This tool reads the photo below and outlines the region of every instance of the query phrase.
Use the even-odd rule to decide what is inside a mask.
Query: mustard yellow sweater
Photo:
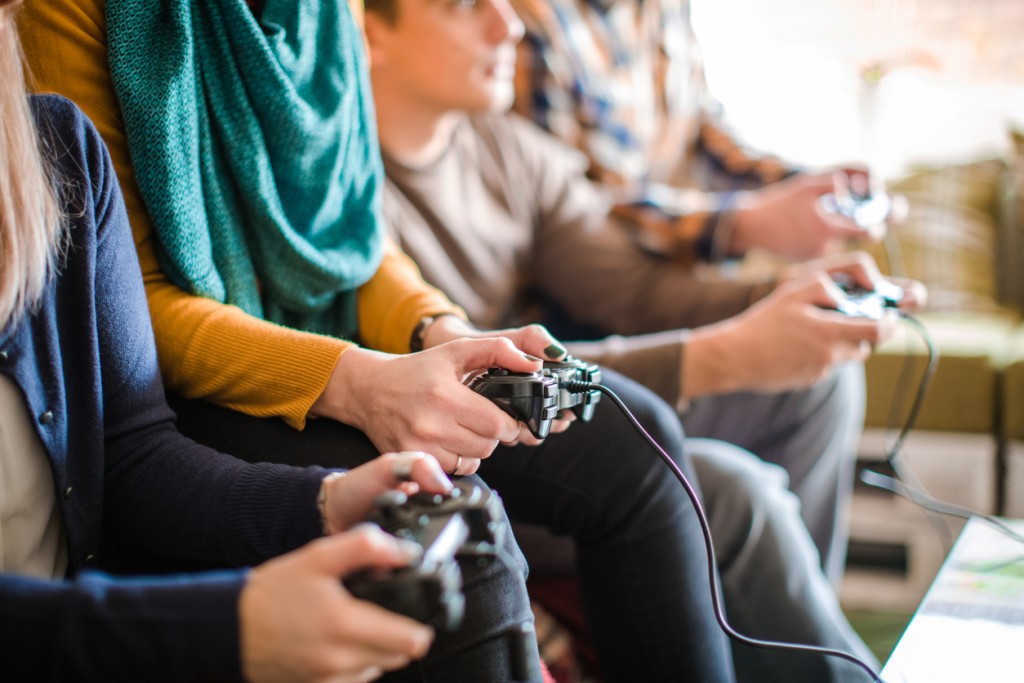
[[[122,188],[143,275],[164,381],[169,388],[189,398],[203,398],[255,416],[280,416],[297,429],[303,427],[310,408],[322,392],[341,355],[353,346],[350,342],[282,327],[243,313],[239,308],[188,294],[172,283],[161,269],[156,256],[157,239],[136,184],[118,104],[108,68],[104,0],[28,1],[17,18],[34,91],[59,93],[75,102],[93,121],[107,144]],[[424,283],[415,264],[389,241],[381,266],[373,278],[358,291],[360,340],[369,347],[392,353],[408,353],[412,331],[421,317],[447,312],[462,314],[442,293]]]

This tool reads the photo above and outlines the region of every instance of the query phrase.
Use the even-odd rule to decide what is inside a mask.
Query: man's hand
[[[853,284],[865,289],[874,290],[880,281],[887,280],[899,286],[903,291],[903,298],[899,303],[899,309],[913,311],[924,307],[927,302],[927,288],[921,282],[904,278],[883,278],[875,261],[871,255],[865,252],[843,252],[818,259],[788,266],[781,271],[780,282],[792,281],[816,272],[824,272],[835,278],[845,278]]]
[[[419,547],[399,540],[369,526],[315,541],[298,550],[260,565],[251,572],[238,602],[242,669],[245,679],[254,683],[292,683],[298,681],[321,681],[335,683],[358,683],[374,680],[387,671],[398,669],[425,655],[433,639],[433,631],[427,626],[351,596],[343,587],[340,578],[361,568],[405,566],[415,557]]]
[[[830,310],[844,295],[827,274],[817,271],[783,284],[745,312],[728,320],[695,330],[686,348],[683,373],[685,396],[691,398],[702,395],[742,390],[766,391],[773,392],[807,387],[823,379],[837,363],[865,360],[873,347],[891,335],[895,325],[895,318],[887,317],[879,321],[863,318],[855,318]]]
[[[839,214],[822,212],[819,201],[822,196],[835,190],[834,173],[802,174],[743,194],[737,203],[735,223],[729,247],[730,253],[744,253],[755,246],[791,260],[806,260],[824,255],[832,245],[854,239],[876,241],[885,234],[871,226],[860,226],[850,218]],[[867,186],[866,174],[850,171],[850,178]]]

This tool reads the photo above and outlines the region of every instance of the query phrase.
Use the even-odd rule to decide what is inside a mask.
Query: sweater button
[[[70,498],[74,491],[73,486],[69,486],[63,490],[63,498],[66,499]]]
[[[9,359],[9,355],[7,351],[3,350],[0,350],[0,362],[5,362]]]
[[[95,566],[97,559],[97,555],[90,553],[85,556],[84,561],[85,566]]]
[[[54,416],[52,411],[46,411],[39,416],[39,422],[44,425],[50,424],[53,420]]]

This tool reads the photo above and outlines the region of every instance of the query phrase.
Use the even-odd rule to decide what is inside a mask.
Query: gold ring
[[[457,460],[455,465],[449,474],[452,476],[457,476],[459,468],[461,467],[462,461],[462,456],[457,454]]]

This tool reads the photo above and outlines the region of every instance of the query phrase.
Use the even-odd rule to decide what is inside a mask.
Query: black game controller
[[[578,419],[587,422],[591,420],[601,395],[600,390],[592,389],[580,391],[572,384],[578,382],[601,384],[601,372],[598,365],[586,362],[571,356],[567,356],[561,361],[548,361],[543,364],[543,371],[556,378],[558,385],[558,411],[571,409]]]
[[[541,371],[529,373],[512,372],[501,368],[492,368],[471,380],[469,387],[491,400],[509,415],[524,423],[535,437],[542,439],[549,435],[552,422],[562,410],[572,410],[580,420],[590,421],[600,396],[599,390],[573,386],[577,382],[600,383],[601,374],[598,366],[567,356],[563,361],[545,362]]]
[[[874,290],[865,289],[842,281],[835,282],[845,294],[835,306],[836,310],[849,316],[880,320],[883,316],[886,309],[897,309],[904,296],[904,292],[902,288],[886,280],[882,280],[877,283]]]
[[[558,413],[558,384],[556,378],[541,371],[526,373],[513,372],[502,368],[491,368],[485,373],[478,375],[471,380],[469,387],[489,399],[510,416],[526,424],[531,433],[538,438],[543,439],[549,434],[552,422]]]
[[[419,544],[424,550],[419,560],[408,566],[394,569],[373,569],[352,574],[343,580],[350,594],[439,629],[454,630],[460,625],[464,611],[464,597],[462,593],[462,575],[456,557],[468,555],[478,557],[494,556],[502,541],[503,526],[499,522],[503,516],[501,499],[493,492],[465,482],[456,482],[453,491],[447,496],[420,493],[410,497],[399,491],[389,491],[377,498],[374,511],[369,519],[394,536]]]

